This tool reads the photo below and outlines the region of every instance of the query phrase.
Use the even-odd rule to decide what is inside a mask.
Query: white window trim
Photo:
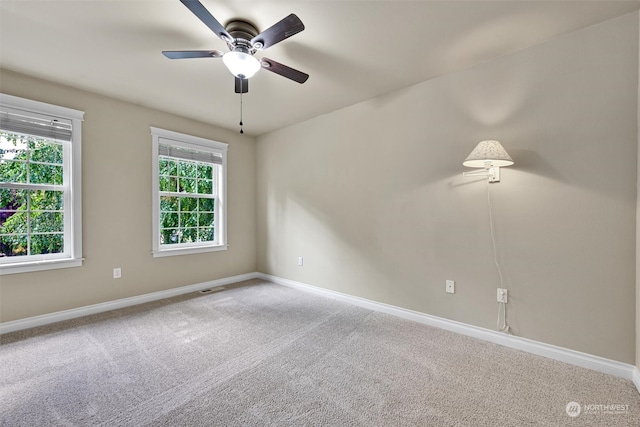
[[[65,197],[65,207],[69,202],[71,218],[65,217],[65,228],[71,225],[70,230],[65,230],[65,243],[68,235],[72,246],[67,257],[58,259],[17,261],[13,263],[0,264],[0,275],[23,273],[38,271],[82,266],[83,261],[82,252],[82,152],[81,148],[82,124],[84,117],[84,112],[68,108],[0,93],[0,104],[12,109],[49,116],[54,116],[70,120],[72,124],[71,162],[67,161],[66,154],[64,168],[70,167],[69,176],[69,200]]]
[[[154,127],[151,126],[152,142],[152,253],[153,257],[161,257],[192,254],[224,250],[228,250],[227,235],[227,203],[226,199],[227,189],[227,154],[228,144]],[[222,157],[221,171],[218,179],[221,179],[218,198],[220,206],[215,208],[218,210],[220,226],[216,225],[215,232],[219,237],[218,244],[205,244],[176,248],[166,248],[160,249],[160,223],[159,171],[158,166],[158,147],[161,139],[170,140],[174,145],[189,148],[199,148],[205,151],[214,151],[220,153]]]

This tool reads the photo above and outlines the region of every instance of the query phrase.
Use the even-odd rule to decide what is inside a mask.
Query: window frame
[[[8,261],[0,263],[0,275],[13,274],[83,266],[82,248],[82,124],[85,112],[69,108],[0,93],[0,105],[7,110],[11,110],[35,117],[42,117],[70,121],[72,128],[71,142],[63,143],[63,186],[50,185],[63,190],[64,208],[64,252],[60,254],[34,255],[16,257],[15,262]],[[18,188],[22,185],[11,185]]]
[[[151,127],[152,141],[152,257],[159,257],[192,254],[224,250],[228,250],[227,235],[227,205],[226,201],[227,189],[227,154],[228,144],[212,140],[154,127]],[[212,178],[216,186],[214,232],[217,237],[216,241],[210,241],[173,245],[160,245],[160,202],[161,194],[159,186],[159,148],[160,144],[175,147],[211,153],[221,156],[221,164],[217,165],[217,176]]]

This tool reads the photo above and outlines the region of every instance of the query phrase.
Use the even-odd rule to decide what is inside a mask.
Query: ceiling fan
[[[213,50],[163,51],[164,55],[170,59],[203,58],[222,58],[224,63],[235,78],[235,93],[248,93],[248,80],[261,68],[265,69],[302,84],[308,79],[309,75],[268,58],[257,59],[254,55],[257,51],[266,49],[304,30],[304,24],[295,14],[291,14],[259,34],[255,26],[244,20],[238,19],[232,20],[224,28],[198,0],[179,0],[222,40],[228,45],[229,53]]]

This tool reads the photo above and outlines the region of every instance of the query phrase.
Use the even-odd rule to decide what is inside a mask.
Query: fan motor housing
[[[250,41],[259,34],[258,29],[252,24],[245,20],[235,19],[230,21],[226,24],[225,29],[233,39],[232,43],[228,43],[229,48],[233,50],[234,48],[239,46],[244,47],[255,52],[255,50]]]

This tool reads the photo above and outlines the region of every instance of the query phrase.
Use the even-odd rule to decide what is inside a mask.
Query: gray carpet
[[[256,279],[210,294],[192,294],[4,335],[0,339],[0,422],[2,426],[146,426],[587,426],[640,426],[640,397],[632,382],[368,310]],[[572,401],[581,403],[582,414],[569,418],[565,406]]]

